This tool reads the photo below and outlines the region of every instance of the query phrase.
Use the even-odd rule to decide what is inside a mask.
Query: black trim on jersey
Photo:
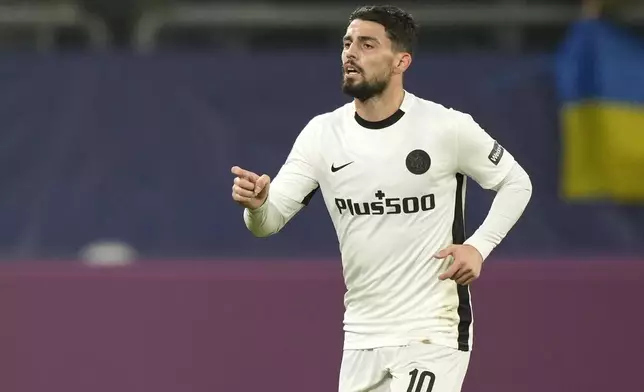
[[[319,187],[317,187],[311,191],[302,201],[301,204],[304,204],[302,205],[307,206],[308,205],[310,201],[316,193],[318,191]]]
[[[405,113],[402,109],[398,109],[395,113],[390,116],[389,117],[379,121],[370,121],[366,120],[359,116],[357,112],[355,113],[354,117],[357,123],[363,127],[370,129],[382,129],[390,126],[394,124],[402,118]]]
[[[459,300],[458,313],[460,321],[458,325],[458,349],[461,351],[469,351],[469,337],[470,339],[469,329],[472,322],[472,310],[470,304],[470,295],[468,286],[461,285],[457,284],[457,291]],[[463,244],[465,241],[465,229],[463,209],[464,205],[463,195],[464,177],[462,174],[457,174],[456,177],[457,182],[455,203],[454,220],[452,228],[453,244]]]

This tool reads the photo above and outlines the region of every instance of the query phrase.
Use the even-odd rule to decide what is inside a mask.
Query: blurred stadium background
[[[0,391],[12,392],[324,391],[336,390],[342,342],[342,277],[335,234],[322,201],[316,198],[279,236],[256,240],[245,230],[239,208],[230,200],[230,167],[237,164],[274,176],[307,119],[347,102],[340,90],[340,42],[349,12],[362,3],[345,1],[243,0],[224,2],[209,0],[1,0],[0,5],[0,327]],[[475,349],[464,392],[639,391],[642,387],[644,317],[641,310],[644,293],[644,3],[636,0],[446,0],[393,2],[412,12],[422,26],[420,47],[406,81],[409,91],[469,113],[519,159],[531,176],[535,193],[523,218],[486,263],[482,277],[472,287],[476,331]],[[484,218],[494,195],[472,186],[467,190],[467,229],[471,233]]]

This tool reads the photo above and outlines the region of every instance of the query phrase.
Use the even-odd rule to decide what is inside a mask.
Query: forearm
[[[259,208],[254,210],[244,209],[244,221],[249,231],[257,237],[266,237],[274,234],[280,231],[285,224],[285,218],[276,207],[276,206],[268,200]]]
[[[497,192],[487,216],[483,223],[473,235],[464,242],[474,247],[482,254],[484,261],[496,246],[502,241],[518,220],[523,213],[531,197],[532,191],[532,185],[529,177],[520,165],[516,163],[506,177],[498,186],[494,188]]]
[[[287,223],[303,206],[299,203],[286,197],[282,196],[271,190],[265,203],[260,207],[254,210],[244,209],[244,222],[251,233],[257,237],[266,237],[275,234],[281,230]]]

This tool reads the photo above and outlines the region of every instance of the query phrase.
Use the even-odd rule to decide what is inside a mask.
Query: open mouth
[[[360,73],[356,68],[351,66],[347,66],[346,68],[345,66],[345,74],[350,75],[356,75]]]

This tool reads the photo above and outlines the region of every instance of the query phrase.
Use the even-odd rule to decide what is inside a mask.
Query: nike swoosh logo
[[[353,161],[348,163],[347,163],[343,165],[336,167],[332,163],[331,170],[331,171],[335,173],[336,172],[340,170],[353,163]]]

